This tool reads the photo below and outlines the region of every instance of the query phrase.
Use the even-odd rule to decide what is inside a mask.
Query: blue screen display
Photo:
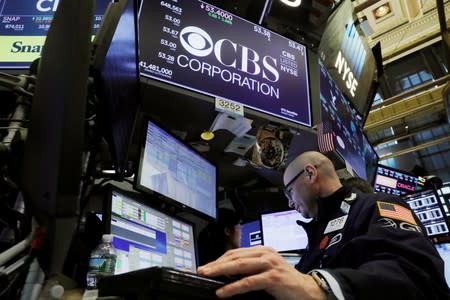
[[[446,281],[448,286],[450,287],[450,243],[442,243],[438,244],[435,244],[435,247],[439,253],[444,262],[444,269]]]
[[[113,244],[117,252],[117,259],[116,263],[115,274],[119,274],[144,268],[155,266],[165,266],[187,271],[195,272],[196,268],[196,257],[193,228],[191,224],[184,222],[152,208],[133,198],[118,191],[114,190],[111,192],[110,233],[113,234]]]
[[[241,224],[241,247],[252,247],[257,245],[261,245],[262,243],[261,229],[260,220],[256,220],[254,221]]]
[[[142,150],[137,183],[137,187],[145,191],[156,192],[175,202],[177,204],[190,208],[207,216],[214,218],[216,217],[216,167],[199,153],[173,136],[157,125],[153,121],[148,121],[145,142]]]
[[[49,28],[60,0],[0,0],[0,38],[2,42],[0,44],[0,68],[5,69],[21,69],[28,68],[31,62],[40,56],[46,37]],[[112,0],[96,0],[93,24],[93,35],[99,27],[108,4]]]
[[[321,119],[326,129],[323,134],[330,134],[335,151],[340,154],[345,161],[349,164],[357,175],[363,179],[367,179],[366,163],[365,159],[367,151],[364,146],[364,138],[362,123],[362,119],[355,108],[352,107],[350,103],[343,94],[340,89],[323,64],[319,60],[320,70],[320,89]]]
[[[140,71],[142,75],[215,97],[220,97],[241,103],[246,107],[306,126],[311,126],[310,97],[306,47],[298,43],[202,1],[194,0],[171,2],[147,1],[142,2],[139,19]]]

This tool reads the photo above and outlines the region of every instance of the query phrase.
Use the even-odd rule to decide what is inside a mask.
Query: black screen
[[[37,84],[33,99],[28,133],[24,150],[23,179],[23,189],[26,208],[44,229],[45,237],[40,263],[41,269],[55,275],[60,272],[70,244],[72,235],[76,227],[77,214],[79,206],[82,158],[84,144],[88,78],[92,23],[94,5],[94,1],[81,1],[61,0],[50,27],[44,47],[37,76]]]
[[[94,46],[96,50],[94,61],[94,68],[98,68],[96,79],[96,86],[100,100],[100,116],[103,122],[103,132],[108,142],[112,156],[114,166],[118,176],[122,176],[126,170],[129,146],[139,102],[138,44],[137,39],[137,15],[136,0],[121,0],[116,3],[112,3],[114,12],[110,15],[106,14],[99,30],[99,34],[94,41]],[[110,41],[109,48],[103,49],[107,51],[105,57],[102,51],[102,47],[107,47]],[[113,36],[108,38],[108,30],[112,30]],[[114,32],[114,25],[118,20],[117,26]]]

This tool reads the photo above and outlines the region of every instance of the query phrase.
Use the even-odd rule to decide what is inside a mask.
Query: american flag
[[[411,224],[417,225],[417,224],[412,214],[412,211],[400,205],[395,204],[386,202],[378,201],[377,202],[378,209],[380,216],[407,222]]]
[[[317,125],[317,134],[319,151],[322,153],[326,153],[335,150],[334,136],[334,132],[332,131],[332,127],[331,123],[327,120],[325,120]]]

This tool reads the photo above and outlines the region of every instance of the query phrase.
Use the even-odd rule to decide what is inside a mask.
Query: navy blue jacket
[[[444,277],[444,264],[430,240],[425,235],[425,229],[406,203],[400,198],[382,193],[376,194],[363,193],[356,189],[343,187],[329,197],[318,200],[318,217],[308,224],[300,222],[307,232],[309,241],[307,250],[296,267],[299,271],[306,273],[314,269],[320,269],[329,274],[338,285],[338,299],[355,300],[386,300],[415,299],[438,300],[450,299],[450,293]]]

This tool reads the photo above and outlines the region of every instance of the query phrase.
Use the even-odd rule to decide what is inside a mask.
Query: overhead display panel
[[[21,69],[28,68],[33,61],[40,56],[48,30],[60,0],[0,0],[0,69]],[[95,10],[93,35],[100,24],[108,3],[112,0],[97,0]]]
[[[361,117],[344,95],[337,84],[321,61],[319,61],[320,73],[320,77],[319,81],[320,85],[321,119],[322,122],[318,131],[318,141],[319,149],[323,154],[334,150],[341,156],[360,178],[364,179],[368,179],[367,168],[368,164],[372,164],[372,161],[366,161],[366,159],[373,158],[373,153],[365,155],[369,149],[364,148],[370,145],[369,144],[363,133]]]
[[[209,4],[198,0],[170,1],[151,1],[147,0],[142,2],[139,19],[140,55],[140,71],[141,75],[208,95],[238,102],[246,107],[306,126],[311,127],[311,110],[306,48],[300,44]]]
[[[342,92],[350,99],[352,103],[363,117],[365,119],[371,104],[371,94],[374,83],[377,78],[376,60],[366,39],[359,28],[356,25],[355,17],[353,13],[353,5],[350,0],[346,0],[341,2],[339,6],[329,18],[321,39],[318,52],[326,67],[336,81]]]
[[[425,185],[425,178],[411,174],[411,173],[400,170],[382,165],[378,165],[376,172],[376,175],[374,183],[374,190],[377,192],[382,192],[399,196],[403,196],[414,193],[418,192],[424,189]]]

